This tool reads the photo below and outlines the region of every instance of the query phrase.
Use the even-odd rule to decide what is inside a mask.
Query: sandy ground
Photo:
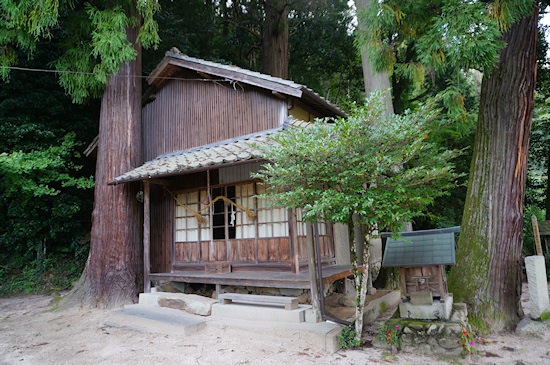
[[[301,336],[278,337],[268,333],[264,335],[250,334],[243,330],[228,336],[210,327],[194,335],[186,337],[171,336],[141,332],[120,328],[105,326],[110,311],[75,308],[61,311],[51,310],[54,306],[52,298],[43,294],[0,299],[0,364],[200,364],[372,364],[376,363],[401,364],[432,364],[467,363],[462,359],[431,357],[407,353],[399,353],[393,356],[371,347],[352,350],[341,350],[334,354],[328,354],[314,348]],[[486,355],[471,359],[474,364],[550,364],[550,328],[542,338],[522,337],[510,333],[494,335],[476,339],[477,345]],[[367,327],[367,332],[375,332],[375,325]],[[391,315],[391,309],[385,315]]]

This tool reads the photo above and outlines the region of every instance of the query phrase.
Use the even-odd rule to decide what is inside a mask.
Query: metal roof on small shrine
[[[440,265],[453,265],[456,263],[455,250],[455,232],[460,232],[460,226],[442,229],[425,230],[401,233],[401,237],[397,239],[392,239],[388,233],[382,234],[383,237],[388,237],[382,263],[383,267],[410,267]]]
[[[153,160],[149,161],[138,167],[112,180],[108,185],[117,185],[117,184],[176,175],[194,171],[201,168],[208,168],[229,163],[250,162],[257,160],[261,158],[261,151],[254,145],[267,145],[275,143],[269,136],[291,127],[306,127],[312,123],[297,120],[289,116],[282,126],[268,130],[256,133],[201,146],[194,148],[158,156]]]

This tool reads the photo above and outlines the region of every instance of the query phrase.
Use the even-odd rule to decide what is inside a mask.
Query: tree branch
[[[223,22],[229,23],[237,28],[243,29],[252,35],[257,39],[261,41],[261,34],[260,34],[256,32],[252,29],[246,27],[232,20],[228,19],[224,19]]]

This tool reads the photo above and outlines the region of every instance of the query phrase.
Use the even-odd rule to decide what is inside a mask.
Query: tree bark
[[[75,295],[76,299],[96,307],[109,308],[136,301],[141,287],[140,283],[139,260],[141,249],[141,218],[142,210],[141,203],[135,198],[140,185],[124,184],[113,186],[106,185],[112,179],[142,164],[141,131],[141,79],[135,76],[141,75],[141,47],[135,42],[140,28],[128,28],[127,37],[138,52],[136,60],[123,65],[116,76],[111,77],[103,93],[99,127],[99,139],[95,183],[95,197],[90,251],[86,267]]]
[[[364,79],[365,90],[367,98],[372,92],[379,90],[380,91],[384,90],[385,108],[387,113],[394,113],[389,75],[385,72],[375,72],[371,61],[369,60],[368,53],[365,46],[361,46],[361,56]],[[374,0],[356,0],[355,3],[358,12],[362,11],[369,6]],[[358,28],[363,29],[363,25],[360,23]]]
[[[265,20],[262,32],[262,66],[261,71],[266,74],[285,79],[288,79],[289,57],[289,4],[288,0],[265,0]]]
[[[511,328],[517,322],[521,289],[523,210],[523,203],[529,142],[532,119],[536,73],[536,51],[538,7],[533,13],[514,24],[502,35],[507,47],[501,51],[500,59],[491,74],[485,76],[482,85],[477,129],[469,183],[457,255],[457,265],[452,269],[449,279],[449,287],[454,294],[456,301],[464,301],[469,305],[471,323],[482,331],[499,331]]]

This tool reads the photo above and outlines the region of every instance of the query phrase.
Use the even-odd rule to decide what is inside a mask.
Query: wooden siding
[[[151,251],[151,272],[170,272],[172,261],[171,255],[172,249],[172,233],[174,210],[174,206],[173,199],[165,194],[161,186],[153,185],[151,187]]]
[[[288,113],[286,102],[277,98],[269,93],[257,88],[248,87],[244,88],[237,84],[233,87],[222,86],[212,82],[188,81],[172,80],[156,93],[156,99],[144,107],[142,116],[144,145],[144,157],[146,161],[153,159],[162,154],[183,150],[277,127],[281,124]]]

